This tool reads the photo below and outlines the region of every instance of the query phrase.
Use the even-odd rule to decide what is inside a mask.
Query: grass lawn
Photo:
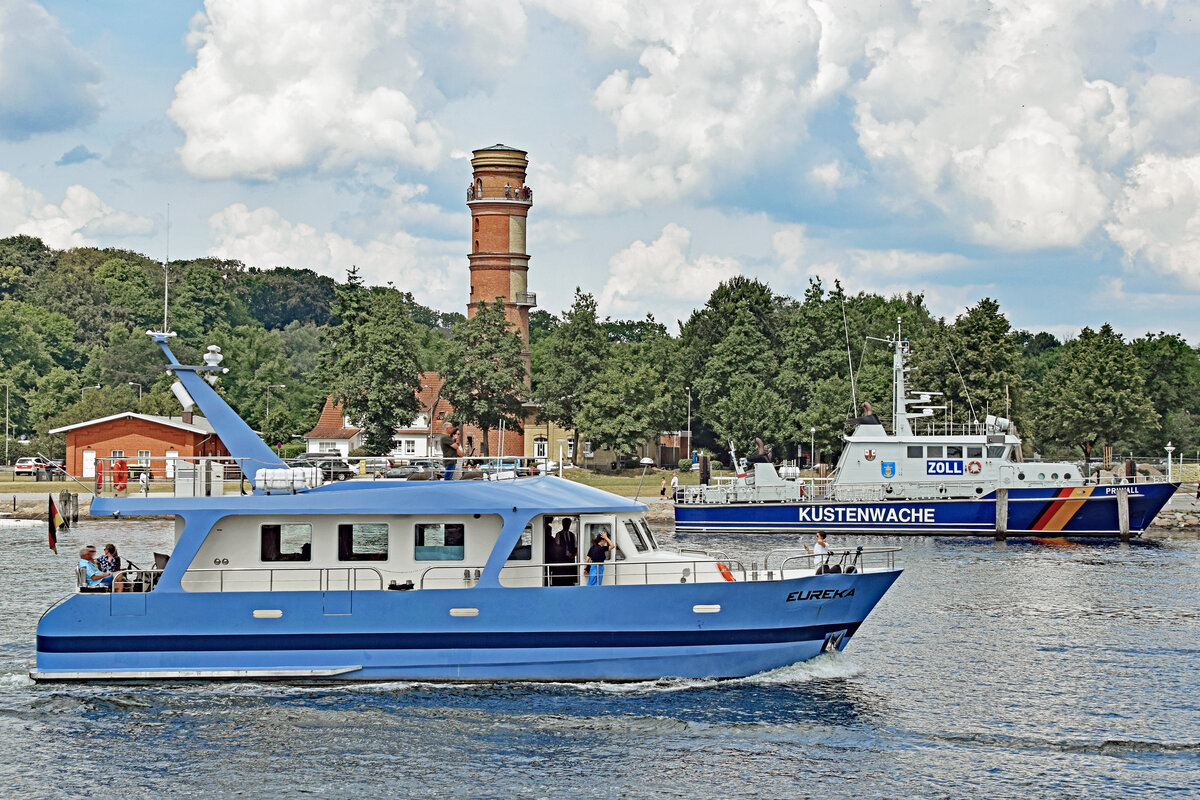
[[[563,470],[563,477],[578,482],[624,496],[633,497],[637,491],[642,474],[640,469],[631,469],[615,472],[596,472],[581,468]],[[680,486],[699,485],[699,471],[680,472],[668,469],[655,469],[646,471],[640,497],[658,497],[661,481],[665,476],[669,490],[672,475],[678,475]],[[714,476],[731,474],[731,473],[714,471]]]

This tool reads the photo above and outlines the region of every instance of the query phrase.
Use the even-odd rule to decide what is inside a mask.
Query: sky
[[[952,319],[985,296],[997,299],[1015,327],[1066,337],[1108,321],[1129,337],[1162,330],[1200,339],[1200,2],[804,0],[611,0],[359,0],[249,0],[82,2],[75,0],[0,0],[0,236],[31,233],[54,247],[121,247],[161,258],[223,257],[257,267],[300,266],[341,279],[356,264],[369,283],[391,283],[440,310],[465,310],[468,286],[470,151],[501,143],[528,151],[535,201],[529,219],[530,289],[552,314],[569,306],[576,286],[597,296],[601,313],[622,319],[653,315],[673,327],[727,278],[746,274],[799,298],[814,275],[854,292],[923,293],[933,313]]]

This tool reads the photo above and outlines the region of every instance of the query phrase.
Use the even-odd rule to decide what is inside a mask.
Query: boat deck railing
[[[337,454],[329,454],[330,461],[343,464],[344,468],[289,464],[286,468],[251,458],[226,456],[112,457],[97,458],[84,467],[85,481],[90,477],[94,493],[100,497],[135,497],[139,496],[210,497],[251,494],[256,488],[269,493],[297,493],[339,480],[378,480],[393,479],[413,481],[438,480],[512,480],[551,473],[547,459],[520,457],[466,457],[458,459],[424,458],[393,462],[387,469],[367,469],[358,464],[352,465]]]
[[[189,568],[183,575],[182,586],[186,591],[197,592],[277,591],[342,591],[381,590],[385,588],[384,575],[375,567],[214,567],[210,568]]]

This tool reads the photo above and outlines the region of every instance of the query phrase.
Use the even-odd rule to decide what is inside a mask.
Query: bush
[[[687,472],[691,471],[693,465],[691,459],[685,458],[681,458],[678,463],[678,467],[679,471],[683,472]]]
[[[292,458],[296,458],[302,455],[306,452],[306,442],[302,441],[290,441],[284,444],[283,449],[283,457],[288,459]]]

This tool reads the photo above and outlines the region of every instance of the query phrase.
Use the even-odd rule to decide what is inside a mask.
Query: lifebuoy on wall
[[[724,562],[717,562],[717,566],[724,579],[731,582],[735,580],[730,568]]]
[[[982,466],[980,461],[974,460],[969,462],[967,468],[969,473],[974,474],[980,474]]]

